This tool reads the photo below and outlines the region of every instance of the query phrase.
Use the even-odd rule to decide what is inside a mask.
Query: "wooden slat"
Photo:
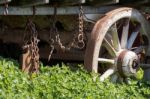
[[[141,10],[145,12],[150,13],[150,7],[142,7]]]
[[[126,4],[129,5],[133,6],[143,4],[148,3],[150,2],[149,0],[120,0],[120,3],[126,5]],[[134,4],[135,5],[133,5],[133,4]]]
[[[29,6],[33,6],[38,5],[45,4],[49,3],[49,0],[30,0],[29,3],[28,1],[26,5]]]
[[[64,5],[62,6],[67,5],[71,5],[82,4],[86,2],[88,0],[50,0],[50,4],[51,4]]]
[[[33,8],[31,7],[13,7],[9,6],[8,11],[9,12],[8,15],[33,15]],[[95,7],[85,6],[87,7],[83,7],[85,15],[86,14],[98,14],[96,13],[104,14],[109,11],[111,10],[109,9],[116,9],[116,7],[112,6],[108,7],[108,6],[99,7]],[[79,8],[78,6],[75,6],[71,7],[61,7],[57,8],[57,15],[74,15],[79,13]],[[54,8],[52,7],[44,7],[38,6],[40,7],[36,7],[36,15],[53,15],[54,13]],[[2,6],[0,6],[0,15],[4,15],[4,7]]]
[[[11,4],[9,5],[20,6],[35,6],[49,3],[49,0],[13,0]]]
[[[27,0],[26,4],[22,5],[25,6],[33,6],[45,4],[49,3],[49,0]]]
[[[12,1],[10,0],[0,0],[0,4],[2,4],[7,3]]]
[[[87,2],[86,3],[90,5],[104,5],[115,4],[119,3],[119,0],[86,0]]]

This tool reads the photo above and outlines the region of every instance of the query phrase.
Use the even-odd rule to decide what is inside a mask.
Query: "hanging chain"
[[[142,13],[147,20],[149,21],[150,19],[150,13],[144,12],[142,12]]]
[[[84,26],[84,22],[83,15],[84,17],[83,11],[83,7],[81,5],[80,7],[79,11],[80,9],[79,18],[79,28],[78,41],[78,47],[81,49],[85,47],[84,36],[84,31],[83,33]]]
[[[55,42],[53,38],[52,37],[52,33],[51,35],[52,31],[51,33],[52,30],[51,28],[49,38],[50,51],[48,58],[48,61],[50,61],[52,54],[54,50],[54,42]]]
[[[7,0],[5,0],[4,7],[4,15],[8,15],[8,5]]]
[[[75,33],[74,36],[73,40],[69,45],[67,48],[69,51],[73,46],[74,48],[83,49],[85,47],[84,36],[84,20],[83,16],[84,18],[83,8],[81,5],[79,8],[79,13],[78,17],[79,21],[79,25],[78,30],[79,28],[78,33]]]
[[[39,41],[37,37],[37,32],[35,26],[36,25],[31,22],[33,21],[30,21],[31,29],[32,33],[31,37],[30,41],[31,39],[30,43],[31,41],[31,55],[32,63],[33,67],[32,65],[34,71],[34,69],[37,70],[36,64],[38,67],[39,65],[39,57],[38,59],[39,55],[38,51],[39,53],[38,43]]]
[[[70,50],[73,46],[74,48],[83,49],[85,47],[84,36],[84,31],[83,33],[84,25],[84,21],[83,16],[84,18],[83,8],[84,7],[80,6],[79,11],[79,16],[78,14],[79,20],[79,28],[78,33],[75,33],[73,38],[72,42],[70,42],[68,46],[65,47],[62,43],[60,39],[60,35],[59,34],[56,26],[55,26],[57,19],[56,21],[57,17],[56,16],[57,12],[57,8],[55,6],[54,10],[54,14],[53,25],[50,31],[49,41],[50,43],[50,47],[51,49],[48,60],[50,60],[52,54],[54,50],[54,42],[56,42],[62,50],[64,53],[66,50]],[[53,36],[51,35],[54,35],[55,39],[51,37]]]
[[[29,18],[26,25],[24,37],[24,46],[29,48],[29,49],[31,53],[31,65],[30,72],[38,72],[39,64],[39,51],[38,44],[39,40],[38,37],[38,33],[36,29],[35,24],[31,21],[33,20]],[[33,6],[33,18],[35,14],[35,9]]]
[[[57,10],[55,6],[54,8],[54,17],[53,15],[54,18],[52,23],[52,27],[50,29],[49,38],[50,52],[48,57],[48,61],[50,61],[52,54],[54,50],[54,43],[55,41],[53,37],[52,36],[52,35],[56,35],[57,31],[57,28],[55,27],[56,19]]]

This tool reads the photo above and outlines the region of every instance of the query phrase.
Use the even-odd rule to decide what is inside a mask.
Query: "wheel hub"
[[[123,77],[127,77],[131,76],[135,74],[139,68],[139,64],[138,66],[139,62],[139,60],[137,54],[132,51],[125,50],[123,51],[119,54],[119,55],[117,59],[117,67],[119,74]]]

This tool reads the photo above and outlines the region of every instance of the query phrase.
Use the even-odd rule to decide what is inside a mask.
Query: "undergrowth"
[[[11,59],[7,59],[0,57],[0,99],[145,99],[150,98],[150,82],[146,82],[142,81],[138,82],[132,81],[135,82],[130,85],[122,84],[114,84],[108,81],[102,82],[101,83],[97,77],[97,80],[93,81],[93,76],[99,76],[99,75],[92,73],[90,73],[83,69],[83,66],[79,65],[73,68],[64,64],[61,66],[58,65],[54,66],[44,66],[41,64],[40,68],[40,72],[37,74],[27,75],[29,74],[24,73],[19,69],[19,65],[17,61]]]

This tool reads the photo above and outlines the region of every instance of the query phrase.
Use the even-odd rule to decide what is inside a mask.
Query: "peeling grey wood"
[[[109,6],[99,7],[93,7],[85,6],[87,7],[83,7],[85,15],[86,14],[104,14],[109,11],[116,8],[116,7],[111,6],[107,7]],[[32,15],[33,13],[33,8],[31,7],[9,7],[8,10],[8,15]],[[61,8],[57,8],[57,15],[69,15],[78,14],[79,12],[79,7],[59,7]],[[37,7],[35,8],[36,10],[36,15],[53,15],[54,13],[54,8],[52,7]],[[2,5],[0,8],[0,15],[3,15],[4,9],[4,8]]]
[[[99,5],[97,6],[102,5],[106,5],[119,3],[119,0],[86,0],[86,3],[90,5]]]
[[[49,2],[49,0],[27,0],[25,4],[22,6],[35,6],[44,4],[48,4]]]
[[[50,0],[50,4],[64,5],[68,5],[81,4],[86,3],[87,0]]]
[[[150,13],[150,7],[142,7],[141,10],[145,12]]]
[[[8,3],[12,1],[10,0],[0,0],[0,4]]]
[[[148,0],[120,0],[120,3],[125,4],[134,4],[139,5],[140,4],[149,3],[150,1]]]

